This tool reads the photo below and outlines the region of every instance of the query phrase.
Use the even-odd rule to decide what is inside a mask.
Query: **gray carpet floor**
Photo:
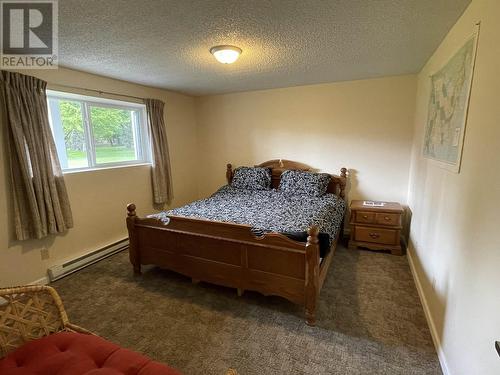
[[[247,292],[238,298],[235,290],[202,283],[195,285],[186,277],[154,267],[147,267],[142,277],[133,278],[127,252],[117,254],[52,284],[61,295],[71,321],[123,346],[146,354],[156,360],[169,364],[187,375],[222,375],[229,366],[237,369],[241,375],[298,374],[441,374],[439,363],[406,258],[367,251],[353,251],[339,246],[320,296],[317,328],[304,325],[303,309],[278,297],[265,297],[257,293]]]

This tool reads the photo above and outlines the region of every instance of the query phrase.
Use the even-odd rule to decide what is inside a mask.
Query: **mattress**
[[[317,225],[319,229],[320,256],[323,258],[329,250],[340,229],[346,208],[344,200],[333,194],[328,194],[318,197],[285,193],[275,189],[267,190],[255,190],[241,189],[226,185],[221,188],[208,198],[196,201],[184,206],[149,216],[168,222],[168,216],[181,216],[207,220],[250,225],[256,235],[272,232],[281,233],[294,240],[305,242],[307,238],[307,229],[312,225]]]

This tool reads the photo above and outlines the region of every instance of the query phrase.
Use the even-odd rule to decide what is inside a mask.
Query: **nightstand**
[[[401,238],[403,208],[399,203],[391,202],[385,202],[384,206],[380,207],[364,206],[363,201],[353,200],[350,206],[351,210],[350,223],[350,233],[349,248],[354,249],[358,247],[363,247],[374,250],[390,250],[393,255],[402,255]]]

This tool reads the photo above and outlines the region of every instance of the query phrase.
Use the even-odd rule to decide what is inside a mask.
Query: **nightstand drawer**
[[[368,242],[376,243],[381,244],[394,245],[399,244],[399,240],[398,236],[399,230],[376,228],[371,227],[355,226],[355,232],[354,237],[355,241]]]
[[[401,215],[400,214],[386,213],[376,213],[375,216],[375,223],[378,224],[394,226],[398,226],[402,223],[400,223],[400,219]]]
[[[371,212],[356,211],[355,214],[355,222],[360,223],[374,223],[375,221],[375,213]]]

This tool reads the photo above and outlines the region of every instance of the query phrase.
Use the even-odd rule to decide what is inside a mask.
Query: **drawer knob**
[[[364,219],[368,219],[368,215],[364,215],[362,216]]]
[[[385,215],[384,220],[389,221],[391,220],[390,217],[386,216]]]
[[[378,238],[379,236],[380,238],[380,234],[373,232],[371,232],[370,234],[369,232],[369,236],[374,239]]]

